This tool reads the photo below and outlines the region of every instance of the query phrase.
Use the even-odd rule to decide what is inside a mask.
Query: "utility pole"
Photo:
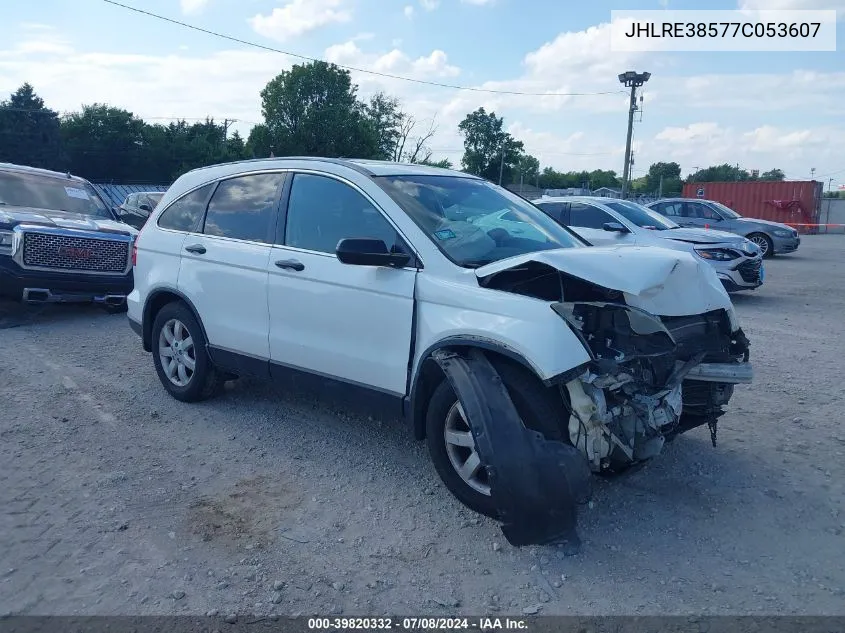
[[[811,180],[814,180],[814,176],[816,169],[817,168],[813,167],[810,169],[811,175]]]
[[[662,173],[660,176],[659,185],[658,198],[662,198],[663,183],[664,177]]]
[[[625,200],[629,184],[631,157],[631,148],[633,128],[634,115],[637,109],[636,94],[636,89],[648,81],[651,75],[647,72],[642,73],[638,73],[634,71],[628,71],[617,76],[619,80],[625,86],[630,88],[630,96],[627,133],[625,154],[623,172],[623,177],[621,197]]]
[[[504,163],[505,153],[505,141],[506,137],[503,137],[501,148],[500,172],[499,175],[499,186],[502,186],[503,174]]]

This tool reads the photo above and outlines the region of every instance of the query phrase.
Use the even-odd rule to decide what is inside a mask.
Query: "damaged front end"
[[[564,399],[569,405],[568,433],[572,444],[584,454],[594,472],[618,471],[659,454],[666,441],[687,430],[707,424],[715,446],[717,421],[733,393],[733,384],[751,381],[751,367],[748,363],[748,341],[740,328],[732,332],[729,314],[721,308],[701,315],[674,317],[658,317],[620,301],[555,302],[551,308],[563,318],[591,355],[588,371],[561,386]]]

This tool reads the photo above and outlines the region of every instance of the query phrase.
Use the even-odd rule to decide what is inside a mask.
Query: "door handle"
[[[199,244],[195,244],[184,248],[185,250],[191,253],[198,254],[206,254],[206,249],[203,245]]]
[[[278,260],[274,263],[278,268],[293,270],[298,272],[303,271],[305,267],[302,263],[297,260],[293,259],[287,260]]]

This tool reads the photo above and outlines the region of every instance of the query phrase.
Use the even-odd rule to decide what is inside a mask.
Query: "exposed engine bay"
[[[689,316],[657,316],[626,303],[625,294],[571,276],[543,263],[528,262],[486,278],[485,286],[551,301],[551,307],[568,325],[590,355],[591,361],[575,376],[569,375],[558,385],[563,400],[569,410],[568,433],[571,443],[585,456],[593,472],[613,472],[658,455],[666,441],[683,432],[707,424],[715,446],[717,423],[733,393],[734,384],[751,381],[748,341],[740,328],[733,329],[728,312],[724,308]]]

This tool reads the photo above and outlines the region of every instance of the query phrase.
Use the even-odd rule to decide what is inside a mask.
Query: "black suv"
[[[36,168],[0,163],[0,295],[32,303],[57,302],[93,302],[103,304],[108,310],[117,312],[126,310],[126,297],[133,288],[132,255],[137,229],[119,221],[89,182],[79,177]]]

